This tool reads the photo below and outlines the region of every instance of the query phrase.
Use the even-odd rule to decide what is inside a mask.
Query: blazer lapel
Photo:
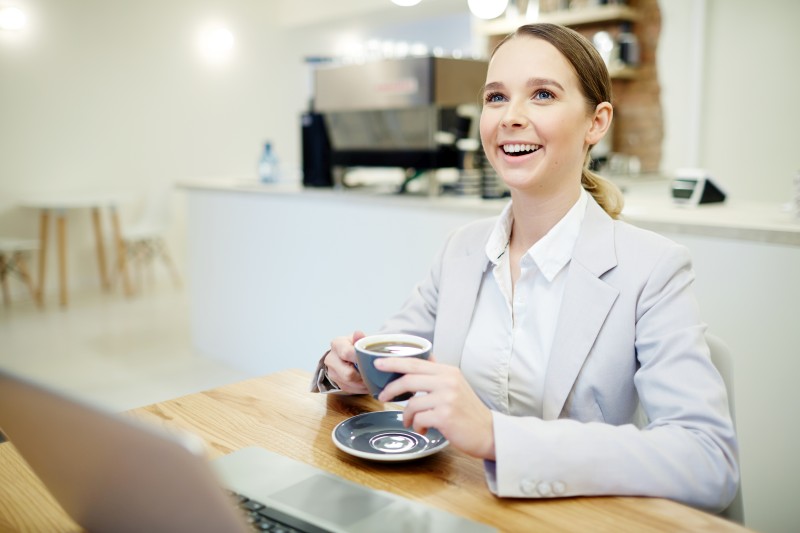
[[[490,225],[486,234],[481,233],[474,241],[470,249],[462,256],[449,258],[442,272],[442,279],[447,280],[447,287],[443,286],[439,299],[440,309],[438,308],[435,340],[436,344],[435,354],[438,361],[459,366],[482,278],[489,263],[485,253],[485,244],[493,225]]]
[[[488,262],[484,254],[482,262],[480,257],[467,257],[456,260],[452,266],[458,270],[458,275],[450,278],[458,282],[451,287],[451,293],[448,298],[439,301],[447,302],[447,308],[440,310],[442,318],[447,317],[446,323],[437,324],[437,328],[448,333],[444,335],[437,335],[437,357],[440,361],[459,366],[466,338],[480,285],[485,267]]]
[[[601,280],[600,276],[617,265],[614,241],[614,222],[590,196],[583,223],[568,270],[566,284],[548,366],[543,399],[543,419],[550,420],[558,418],[588,354],[618,294],[618,290]]]

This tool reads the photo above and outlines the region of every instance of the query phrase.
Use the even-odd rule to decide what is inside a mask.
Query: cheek
[[[497,126],[497,120],[492,115],[491,111],[483,111],[480,116],[479,127],[480,136],[482,141],[485,142],[492,138]]]

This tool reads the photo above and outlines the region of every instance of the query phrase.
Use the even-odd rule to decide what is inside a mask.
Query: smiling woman
[[[572,30],[551,24],[524,25],[494,50],[486,77],[480,133],[487,158],[511,191],[512,200],[498,217],[475,221],[451,233],[431,268],[398,313],[384,323],[380,332],[415,334],[433,342],[430,360],[386,357],[375,363],[382,371],[403,374],[380,393],[380,402],[413,392],[403,412],[404,425],[420,433],[435,427],[453,446],[484,461],[488,489],[502,497],[543,498],[586,495],[632,495],[670,498],[703,508],[721,510],[736,494],[738,479],[737,440],[729,412],[724,382],[711,360],[692,287],[694,275],[687,250],[664,237],[618,220],[614,199],[619,191],[587,170],[588,152],[607,132],[612,119],[610,79],[604,63],[587,39]],[[365,387],[355,367],[354,345],[364,333],[335,338],[318,368],[311,390],[359,393]]]

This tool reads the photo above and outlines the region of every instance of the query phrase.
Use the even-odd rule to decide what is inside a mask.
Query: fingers
[[[412,397],[408,402],[403,412],[403,422],[406,427],[410,427],[417,433],[426,434],[429,429],[435,428],[457,448],[473,456],[491,460],[496,459],[492,413],[471,390],[461,387],[457,394],[447,386],[445,391],[436,389],[429,393]]]
[[[388,372],[395,372],[404,374],[415,373],[435,373],[440,366],[430,361],[408,356],[406,357],[383,357],[375,361],[375,367],[380,370]]]
[[[379,401],[387,402],[396,397],[408,392],[413,394],[419,392],[429,393],[437,389],[441,389],[443,385],[447,386],[447,376],[442,372],[436,372],[434,373],[407,373],[399,378],[389,383],[384,389],[378,397]]]
[[[378,400],[384,402],[388,402],[397,397],[407,392],[415,393],[418,391],[428,389],[420,388],[423,386],[418,377],[423,371],[427,362],[413,358],[399,357],[387,357],[374,360],[375,369],[388,372],[396,372],[404,375],[388,384],[380,394]]]
[[[442,425],[439,419],[438,414],[434,408],[419,408],[411,410],[408,405],[405,410],[403,420],[405,427],[409,427],[419,434],[425,435],[428,429],[433,428],[437,428]]]
[[[352,340],[348,337],[336,337],[331,343],[331,353],[336,355],[338,358],[351,363],[355,363],[356,361],[355,351]]]
[[[360,374],[355,366],[356,357],[352,339],[348,337],[337,337],[331,343],[331,349],[325,357],[324,361],[328,375],[343,391],[358,394],[369,392],[364,384]],[[356,338],[359,333],[363,336],[363,333],[355,332],[352,338]]]

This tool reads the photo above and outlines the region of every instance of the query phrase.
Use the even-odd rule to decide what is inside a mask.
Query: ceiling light
[[[468,6],[473,15],[482,19],[493,19],[503,14],[508,6],[508,0],[468,0]]]
[[[412,6],[419,4],[421,0],[390,0],[396,5],[405,7]]]
[[[227,28],[219,26],[210,26],[201,31],[199,38],[199,44],[201,51],[206,58],[213,61],[219,61],[223,60],[229,56],[234,46],[234,36]]]
[[[22,10],[16,7],[0,7],[0,30],[18,31],[24,28],[27,22],[27,16]]]

